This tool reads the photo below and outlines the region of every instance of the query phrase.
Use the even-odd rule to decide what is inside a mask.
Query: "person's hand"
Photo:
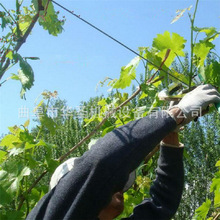
[[[184,145],[179,142],[178,133],[174,132],[169,133],[162,141],[161,140],[160,146],[165,146],[178,148],[180,147],[184,147],[182,146]]]
[[[172,108],[168,111],[172,113],[172,109],[180,109],[181,113],[177,116],[176,117],[177,124],[179,124],[182,126],[188,123],[194,119],[199,116],[202,116],[205,111],[207,111],[208,106],[213,103],[220,103],[220,94],[212,85],[206,84],[208,85],[203,85],[199,86],[190,92],[186,94],[180,102],[176,105],[172,107]],[[180,117],[182,113],[183,117]],[[180,123],[177,122],[179,121]]]

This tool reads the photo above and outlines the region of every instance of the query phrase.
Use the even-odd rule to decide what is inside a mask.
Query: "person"
[[[195,112],[206,110],[211,103],[220,103],[220,95],[212,85],[202,85],[185,95],[178,105],[174,106],[167,111],[158,111],[157,114],[153,114],[131,122],[110,132],[98,140],[92,148],[80,157],[74,160],[74,166],[66,173],[59,177],[57,183],[53,187],[39,202],[30,213],[27,218],[29,220],[56,220],[60,219],[83,220],[112,220],[122,212],[124,208],[123,191],[130,174],[136,169],[153,148],[161,142],[160,153],[156,174],[156,179],[150,189],[150,198],[144,200],[134,208],[133,214],[125,219],[130,220],[134,220],[171,219],[175,213],[177,209],[181,199],[184,182],[183,159],[183,146],[179,145],[177,129],[195,118]]]

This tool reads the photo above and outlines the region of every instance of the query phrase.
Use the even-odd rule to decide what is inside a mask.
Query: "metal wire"
[[[74,16],[90,26],[103,34],[114,41],[130,51],[138,56],[155,67],[169,75],[179,81],[188,86],[187,83],[184,82],[177,77],[161,68],[150,61],[149,60],[142,56],[138,53],[124,44],[108,34],[89,22],[82,18],[78,15],[76,14],[72,11],[71,11],[65,7],[56,2],[57,1],[51,0],[51,2],[52,2],[58,6]]]

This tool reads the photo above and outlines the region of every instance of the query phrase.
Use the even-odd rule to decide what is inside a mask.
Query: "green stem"
[[[193,62],[194,46],[194,26],[195,18],[198,6],[198,4],[199,0],[197,0],[196,3],[195,9],[192,19],[190,16],[191,26],[191,59],[190,66],[189,81],[189,89],[191,88],[193,73]]]
[[[183,64],[180,58],[176,52],[175,54],[180,63],[183,70],[183,72],[185,72],[185,68],[186,69]]]

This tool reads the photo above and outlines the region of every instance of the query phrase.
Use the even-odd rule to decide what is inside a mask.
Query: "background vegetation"
[[[214,50],[215,46],[214,41],[220,34],[214,27],[198,27],[194,25],[197,8],[199,1],[196,0],[194,12],[188,16],[191,23],[191,39],[187,40],[176,33],[165,32],[156,36],[153,40],[151,47],[144,47],[138,48],[140,55],[135,57],[128,65],[122,67],[119,79],[106,78],[99,86],[110,86],[113,92],[107,97],[100,97],[92,98],[87,102],[82,102],[80,110],[68,109],[65,100],[59,100],[57,92],[44,91],[35,109],[38,124],[33,130],[28,129],[29,120],[22,126],[9,127],[9,133],[2,138],[0,145],[0,192],[1,196],[0,207],[0,219],[24,219],[39,200],[47,193],[49,180],[54,170],[61,162],[69,157],[82,155],[96,140],[112,130],[137,118],[146,116],[159,108],[165,108],[169,106],[170,100],[178,101],[189,91],[202,83],[212,83],[219,91],[220,79],[220,68],[219,57]],[[220,153],[220,116],[213,105],[210,109],[211,114],[196,122],[191,123],[181,133],[181,140],[185,145],[184,159],[186,176],[185,181],[185,188],[181,205],[174,219],[217,219],[220,215],[220,163],[219,159]],[[64,21],[59,19],[50,0],[39,1],[33,0],[31,7],[23,6],[16,0],[16,10],[9,10],[0,4],[3,9],[0,13],[1,25],[4,34],[1,39],[1,50],[0,79],[13,66],[18,65],[18,74],[13,74],[6,80],[18,80],[21,84],[21,98],[25,98],[25,92],[33,86],[34,78],[34,71],[27,61],[39,59],[35,57],[23,57],[18,52],[37,22],[52,35],[56,36],[62,32]],[[137,178],[135,184],[125,195],[126,208],[122,216],[128,216],[132,211],[133,207],[149,195],[149,189],[153,180],[158,156],[158,146],[146,159],[137,170]],[[190,8],[181,10],[173,22],[177,21],[183,13],[189,12]],[[142,72],[138,73],[136,68],[143,64]],[[190,51],[184,51],[186,43],[190,45]],[[126,88],[132,88],[132,94],[128,94]],[[1,85],[6,82],[2,80]]]

